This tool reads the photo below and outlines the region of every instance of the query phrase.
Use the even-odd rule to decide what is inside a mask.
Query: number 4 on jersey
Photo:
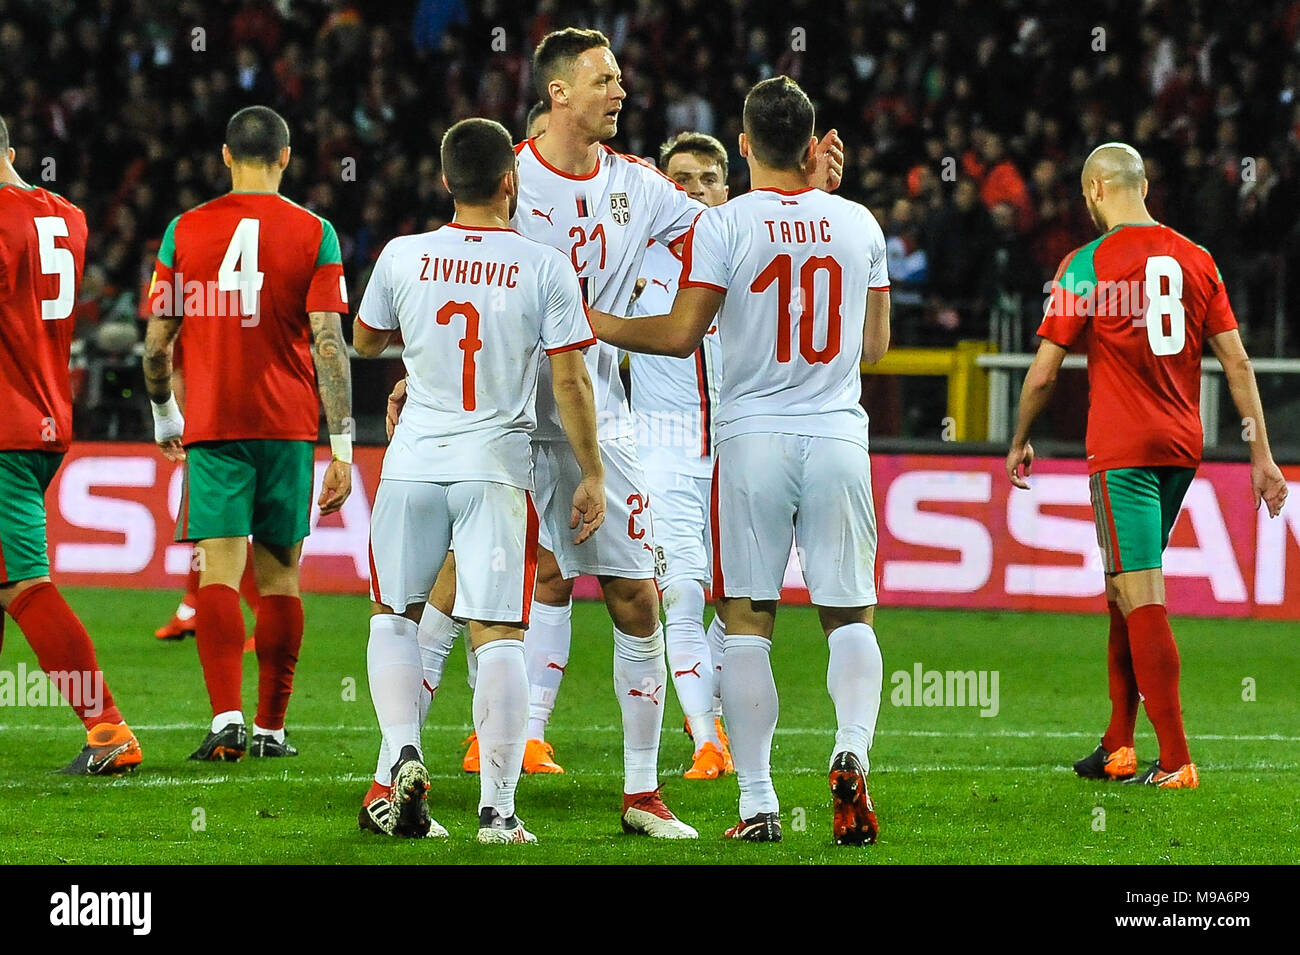
[[[260,220],[253,218],[242,218],[236,226],[218,271],[218,289],[223,292],[240,292],[240,314],[247,316],[259,315],[259,301],[265,273],[258,271],[258,247],[260,227]]]

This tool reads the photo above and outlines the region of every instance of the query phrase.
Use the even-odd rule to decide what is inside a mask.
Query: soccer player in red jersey
[[[338,511],[351,491],[351,381],[340,316],[348,309],[338,241],[331,223],[278,195],[279,182],[290,157],[288,127],[276,112],[256,105],[237,112],[227,125],[223,159],[231,170],[233,191],[180,215],[169,225],[160,248],[150,295],[152,315],[146,335],[145,376],[155,418],[155,437],[167,459],[186,461],[186,484],[177,526],[177,540],[197,542],[201,557],[195,636],[214,715],[208,735],[191,759],[238,761],[249,748],[254,756],[293,756],[297,750],[285,740],[284,721],[303,632],[298,565],[303,539],[309,534],[314,444],[318,428],[317,391],[325,409],[334,455],[324,477],[319,503],[322,515]],[[259,667],[258,708],[250,747],[240,699],[244,627],[237,588],[245,567],[249,534],[260,597],[254,634]],[[188,420],[182,417],[172,391],[169,346],[178,334],[187,354]]]
[[[1057,272],[1039,335],[1043,339],[1023,385],[1016,431],[1006,461],[1007,474],[1016,488],[1027,488],[1034,455],[1029,439],[1031,425],[1048,401],[1063,358],[1073,345],[1087,347],[1090,396],[1086,447],[1095,520],[1105,573],[1110,622],[1108,657],[1111,720],[1097,750],[1074,765],[1084,778],[1119,779],[1166,788],[1197,788],[1199,775],[1188,751],[1179,698],[1179,657],[1166,612],[1161,556],[1201,457],[1203,441],[1199,412],[1201,361],[1206,341],[1222,364],[1236,409],[1254,428],[1250,446],[1252,495],[1276,518],[1287,496],[1287,485],[1271,454],[1257,385],[1220,275],[1209,252],[1151,217],[1145,206],[1147,183],[1141,156],[1127,143],[1106,143],[1089,154],[1082,171],[1082,189],[1090,215],[1104,235],[1068,255]],[[1160,757],[1139,775],[1133,734],[1140,697],[1157,734]]]
[[[0,119],[0,329],[0,463],[0,493],[6,504],[0,511],[0,608],[16,620],[44,669],[87,728],[87,743],[64,773],[84,775],[116,774],[133,770],[142,762],[141,748],[110,695],[87,631],[51,581],[47,551],[44,495],[69,446],[72,429],[71,383],[68,368],[73,330],[71,318],[83,272],[87,228],[83,210],[56,194],[24,182],[15,170],[7,127]]]

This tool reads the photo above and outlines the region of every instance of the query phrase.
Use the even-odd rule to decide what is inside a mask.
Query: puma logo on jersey
[[[548,223],[553,226],[553,224],[551,216],[554,211],[554,207],[551,207],[551,209],[544,213],[535,208],[531,210],[531,215],[532,215],[544,218]]]
[[[699,660],[695,665],[688,669],[673,672],[674,678],[681,677],[688,675],[692,675],[702,679],[699,669],[702,663]]]
[[[651,279],[651,283],[657,285],[661,286],[665,291],[665,292],[669,291],[669,286],[667,282],[656,279]]]
[[[657,696],[663,688],[663,685],[658,685],[653,691],[649,693],[633,688],[629,688],[628,695],[634,697],[640,697],[650,699],[656,706],[660,705]]]

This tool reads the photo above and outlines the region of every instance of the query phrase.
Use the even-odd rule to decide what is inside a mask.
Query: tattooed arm
[[[340,508],[351,492],[351,447],[354,425],[351,415],[352,399],[350,364],[342,333],[340,314],[332,312],[310,312],[309,317],[313,340],[313,358],[316,371],[318,389],[330,432],[333,457],[323,481],[322,493],[318,502],[322,514],[332,513]]]
[[[172,386],[171,346],[179,330],[180,319],[167,317],[153,316],[147,324],[143,367],[146,389],[150,399],[155,425],[155,439],[164,456],[172,462],[186,459],[181,440],[184,428],[184,421],[174,396]]]

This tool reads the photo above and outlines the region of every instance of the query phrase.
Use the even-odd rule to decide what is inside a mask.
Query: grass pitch
[[[160,644],[151,633],[173,611],[176,593],[77,589],[66,595],[89,628],[117,700],[143,743],[145,762],[138,773],[115,781],[51,775],[78,752],[85,735],[67,707],[0,707],[0,863],[1041,863],[1294,863],[1300,861],[1300,818],[1293,807],[1300,780],[1300,650],[1294,623],[1175,620],[1183,664],[1182,700],[1202,788],[1192,792],[1164,792],[1079,780],[1068,766],[1095,746],[1107,716],[1104,616],[881,609],[876,620],[885,660],[885,692],[872,759],[871,787],[882,825],[880,844],[863,849],[832,846],[826,778],[834,714],[825,690],[826,649],[811,610],[782,609],[773,658],[782,709],[772,761],[786,830],[782,845],[738,845],[719,838],[736,817],[736,781],[688,782],[679,777],[691,758],[678,704],[668,691],[660,765],[666,802],[702,833],[697,843],[660,842],[620,833],[621,738],[618,707],[612,693],[610,623],[599,605],[577,604],[572,658],[548,735],[566,775],[523,778],[518,810],[540,842],[531,848],[476,845],[477,778],[460,773],[461,741],[471,729],[463,653],[454,651],[424,734],[433,815],[451,831],[450,840],[396,841],[358,831],[355,815],[374,766],[378,736],[366,684],[367,603],[362,597],[306,597],[306,631],[288,729],[301,757],[200,765],[185,758],[204,736],[209,712],[193,641]],[[918,662],[924,670],[997,671],[998,714],[983,718],[978,706],[895,706],[896,673],[912,674]],[[0,669],[36,666],[20,631],[9,621]],[[1154,737],[1143,715],[1136,746],[1143,765],[1156,755]],[[255,705],[255,663],[245,657],[245,710],[250,719]]]

